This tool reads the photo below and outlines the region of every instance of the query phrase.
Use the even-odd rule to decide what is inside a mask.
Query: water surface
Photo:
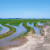
[[[45,24],[38,22],[38,25],[42,25],[43,26]]]
[[[5,33],[9,31],[9,28],[6,27],[1,25],[0,23],[1,28],[2,26],[2,31],[1,29],[0,34],[1,34]]]
[[[36,31],[34,32],[38,35],[41,35],[40,30],[42,28],[36,27],[34,27],[34,23],[29,24],[29,22],[26,24],[31,27]]]
[[[24,34],[26,31],[27,33],[27,29],[22,25],[22,23],[17,27],[18,26],[9,25],[11,26],[15,28],[16,28],[16,32],[13,34],[5,38],[0,40],[0,47],[3,46],[15,45],[16,45],[20,44],[18,43],[22,41],[21,40],[17,40],[13,41],[10,40],[16,37],[20,35],[18,34],[22,34],[20,33]]]

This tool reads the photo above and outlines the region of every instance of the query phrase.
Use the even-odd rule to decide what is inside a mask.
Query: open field
[[[46,26],[50,26],[50,19],[0,19],[0,23],[2,26],[5,26],[5,27],[9,28],[9,31],[5,33],[2,34],[0,34],[0,43],[1,45],[0,45],[0,50],[6,49],[5,50],[12,47],[13,46],[13,47],[19,47],[19,48],[16,48],[17,50],[20,50],[20,48],[22,48],[23,46],[21,45],[26,44],[24,46],[29,44],[29,41],[30,41],[30,43],[33,43],[32,45],[36,45],[36,43],[38,42],[39,43],[40,39],[38,39],[38,38],[41,38],[41,41],[44,41],[42,40],[43,36],[45,36],[45,31],[42,29],[45,28]],[[37,41],[34,41],[33,39],[37,40]],[[27,50],[27,49],[30,50],[27,48],[25,50]],[[37,36],[38,38],[35,38]],[[33,42],[36,42],[35,44]],[[3,29],[0,25],[1,28]],[[21,42],[23,42],[23,44]],[[20,45],[21,47],[19,47]],[[31,39],[31,38],[33,38]],[[7,41],[8,40],[8,42]],[[5,41],[3,42],[3,41]],[[12,46],[10,47],[10,46]],[[5,48],[7,48],[5,49]],[[2,30],[1,30],[2,31]],[[43,36],[42,35],[43,35]],[[34,37],[35,36],[35,37]],[[30,40],[29,39],[30,39]],[[31,41],[30,40],[31,40]],[[38,41],[39,40],[39,41]],[[28,41],[28,42],[27,42]],[[32,42],[31,41],[32,41]],[[29,46],[28,46],[29,47]],[[11,50],[11,49],[10,50]],[[31,49],[30,49],[31,50]],[[33,50],[33,49],[32,49]]]

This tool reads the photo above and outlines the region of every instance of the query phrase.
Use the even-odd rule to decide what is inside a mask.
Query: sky
[[[50,18],[50,0],[0,0],[0,18]]]

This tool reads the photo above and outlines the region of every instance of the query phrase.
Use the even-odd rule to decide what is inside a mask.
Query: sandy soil
[[[9,50],[32,50],[36,48],[38,46],[35,46],[39,43],[42,43],[43,42],[43,38],[42,37],[35,34],[33,36],[32,31],[30,31],[29,34],[30,35],[25,37],[29,40],[25,43],[25,44],[19,47],[10,48]]]
[[[31,30],[28,35],[28,36],[25,37],[29,40],[23,45],[18,47],[9,48],[8,50],[50,50],[50,33],[49,35],[50,31],[50,26],[47,26],[43,28],[45,36],[41,36],[34,34],[33,35]]]

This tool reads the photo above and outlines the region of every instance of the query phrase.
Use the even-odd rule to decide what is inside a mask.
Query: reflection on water
[[[38,22],[38,25],[42,25],[43,26],[45,24]]]
[[[0,40],[0,47],[2,47],[12,45],[18,45],[21,41],[22,40],[18,40],[12,41],[10,40],[13,39],[13,38],[18,36],[18,35],[22,33],[23,35],[27,30],[22,24],[24,23],[22,23],[18,26],[16,26],[10,25],[11,26],[15,28],[16,28],[16,32],[13,34],[5,38]],[[34,28],[35,32],[37,35],[41,35],[40,30],[42,28],[34,27],[34,24],[32,22],[30,25],[28,21],[27,25],[33,28]],[[8,28],[3,26],[0,24],[0,26],[4,29],[1,30],[0,34],[2,34],[9,30]],[[42,24],[38,22],[38,25],[44,25]],[[6,24],[8,25],[10,24]]]
[[[4,46],[11,45],[18,45],[21,40],[18,40],[17,42],[17,40],[13,42],[13,41],[10,40],[22,33],[24,34],[27,30],[22,24],[22,23],[17,27],[18,26],[9,25],[12,26],[15,28],[16,28],[16,32],[13,34],[5,38],[0,40],[0,46]]]
[[[29,22],[26,24],[31,27],[36,31],[34,32],[38,35],[41,35],[40,30],[42,28],[36,27],[35,28],[33,23],[29,24]]]
[[[6,27],[1,25],[0,23],[0,25],[3,29],[0,31],[0,35],[1,34],[5,33],[9,31],[9,28]]]

